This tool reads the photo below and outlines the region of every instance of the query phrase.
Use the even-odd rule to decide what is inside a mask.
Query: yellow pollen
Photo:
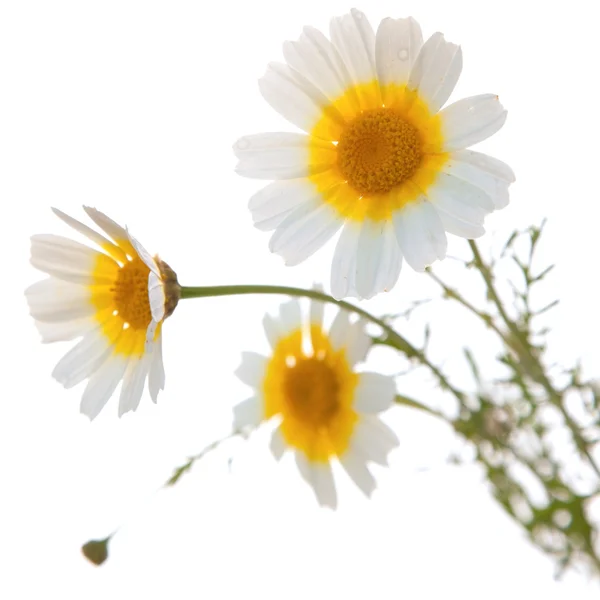
[[[148,280],[150,270],[142,260],[136,257],[135,259],[126,263],[119,271],[115,285],[111,290],[114,295],[114,304],[119,315],[128,326],[135,330],[147,330],[152,318],[149,301]]]
[[[338,154],[337,163],[340,172],[353,188],[363,195],[385,193],[412,177],[420,165],[423,157],[422,142],[418,130],[396,111],[389,108],[379,108],[365,111],[354,119],[341,133],[337,147]]]
[[[332,419],[338,412],[340,405],[339,399],[340,385],[335,373],[330,366],[317,358],[298,358],[295,363],[288,365],[283,380],[283,389],[285,400],[290,414],[305,425],[315,429],[327,427]]]

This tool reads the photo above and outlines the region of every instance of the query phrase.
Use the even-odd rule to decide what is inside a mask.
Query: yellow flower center
[[[374,194],[385,193],[412,177],[420,165],[423,157],[422,142],[417,129],[393,109],[380,108],[366,111],[355,118],[341,134],[338,144],[338,169],[352,187],[362,194]]]
[[[340,386],[336,374],[331,367],[321,360],[313,358],[302,358],[291,364],[284,375],[283,384],[284,395],[290,414],[304,424],[313,428],[327,427],[339,408],[339,397]]]
[[[119,269],[115,285],[111,290],[114,295],[114,302],[115,308],[122,320],[135,330],[147,330],[152,318],[149,300],[148,281],[150,270],[142,260],[137,257],[133,260],[128,262]]]
[[[102,332],[109,344],[113,345],[115,354],[140,357],[145,353],[148,328],[152,320],[148,287],[150,270],[137,254],[131,260],[127,260],[122,264],[104,254],[98,253],[90,284],[90,300],[96,310],[95,319],[101,326]],[[164,294],[164,320],[174,311],[180,297],[180,289],[175,272],[165,263],[156,257],[156,262],[161,275],[161,284]],[[160,335],[162,319],[154,331],[154,340]],[[131,257],[135,252],[134,247],[122,247]]]
[[[267,367],[263,384],[264,413],[266,419],[276,416],[281,417],[281,432],[288,445],[304,453],[310,461],[326,462],[333,456],[341,456],[347,451],[358,417],[352,406],[358,378],[347,361],[344,349],[334,349],[324,331],[319,326],[310,326],[310,337],[312,351],[307,354],[303,345],[304,334],[301,327],[278,341]]]
[[[369,219],[378,222],[391,220],[393,214],[425,193],[438,180],[438,175],[449,158],[449,154],[443,151],[444,137],[442,118],[439,113],[431,114],[425,101],[413,90],[408,90],[405,85],[382,85],[376,80],[369,83],[352,86],[323,109],[321,116],[311,131],[311,142],[309,148],[309,178],[324,201],[344,218],[359,222]]]

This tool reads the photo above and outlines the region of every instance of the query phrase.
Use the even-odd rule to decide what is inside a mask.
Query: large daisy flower
[[[336,458],[354,482],[365,494],[370,495],[375,487],[375,481],[367,466],[368,460],[385,466],[390,451],[398,445],[397,436],[376,415],[392,406],[395,394],[393,378],[375,373],[355,371],[355,365],[363,360],[371,342],[362,321],[351,323],[347,312],[339,311],[327,333],[323,325],[323,303],[312,302],[308,319],[303,319],[299,303],[292,301],[281,306],[279,320],[266,315],[263,324],[272,349],[270,358],[248,352],[243,354],[241,364],[236,373],[240,380],[254,389],[253,397],[234,407],[234,428],[241,430],[275,418],[278,423],[271,440],[271,450],[278,460],[287,448],[293,451],[301,475],[312,487],[320,504],[335,508],[337,501],[331,465]]]
[[[503,161],[466,149],[499,131],[507,116],[496,95],[486,94],[463,99],[442,109],[457,83],[462,66],[462,50],[436,32],[424,44],[420,27],[414,19],[384,19],[375,34],[365,15],[355,9],[349,14],[331,20],[330,41],[318,30],[307,26],[297,42],[287,41],[282,48],[287,64],[271,63],[259,84],[263,96],[283,117],[307,133],[267,133],[244,136],[236,142],[237,172],[247,177],[276,180],[253,196],[249,204],[256,228],[273,231],[269,248],[283,257],[287,265],[297,265],[315,252],[342,228],[332,261],[331,292],[337,298],[347,297],[368,298],[395,285],[404,259],[417,272],[446,255],[446,232],[470,239],[483,235],[485,215],[508,204],[508,185],[515,180],[512,171]]]
[[[122,380],[118,416],[137,408],[147,379],[151,398],[155,402],[165,380],[162,353],[162,323],[173,311],[179,298],[179,287],[175,273],[158,257],[154,258],[126,230],[96,209],[83,207],[88,215],[107,237],[58,210],[52,209],[57,216],[97,245],[102,251],[95,250],[78,242],[53,234],[35,235],[31,238],[31,264],[50,276],[25,290],[29,308],[44,342],[68,341],[77,338],[82,338],[56,365],[52,375],[66,388],[70,388],[88,379],[81,402],[81,411],[91,419],[97,416]]]

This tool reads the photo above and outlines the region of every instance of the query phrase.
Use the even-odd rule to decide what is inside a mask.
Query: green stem
[[[479,318],[501,338],[504,343],[508,343],[505,335],[496,324],[490,315],[479,310],[467,300],[457,291],[451,288],[429,268],[425,271],[442,289],[447,297],[455,300],[473,314]]]
[[[382,328],[389,337],[400,337],[395,330],[382,320],[362,309],[345,301],[336,299],[318,290],[284,286],[266,285],[226,285],[224,286],[189,287],[181,287],[181,299],[223,296],[258,294],[269,294],[286,295],[296,297],[305,297],[336,305],[345,310],[357,314]]]
[[[530,364],[533,368],[528,369],[529,376],[543,387],[552,403],[559,409],[573,434],[577,447],[585,455],[596,474],[600,477],[600,468],[589,450],[585,441],[579,432],[579,428],[564,407],[562,394],[554,388],[544,369],[537,355],[532,350],[528,338],[508,315],[494,285],[491,271],[484,261],[474,240],[469,240],[474,259],[474,263],[484,280],[489,296],[506,326],[512,335],[517,347],[517,353],[523,361],[523,365],[527,368]]]
[[[431,408],[420,402],[406,396],[399,394],[395,396],[395,403],[402,406],[406,406],[425,412],[430,415],[441,419],[451,424],[452,424],[452,419],[448,417],[441,412],[435,409]]]
[[[318,290],[284,286],[266,285],[223,285],[225,286],[181,287],[181,299],[256,294],[270,294],[285,295],[297,297],[305,297],[336,305],[340,308],[358,315],[383,329],[386,336],[382,339],[376,339],[377,343],[387,345],[401,351],[410,358],[416,358],[420,364],[429,368],[437,378],[442,388],[451,392],[462,405],[465,396],[452,385],[446,377],[436,366],[432,364],[422,351],[414,346],[383,320],[356,306],[343,300],[337,300],[331,296]]]

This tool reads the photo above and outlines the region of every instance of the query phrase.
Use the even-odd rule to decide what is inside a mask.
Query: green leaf
[[[175,485],[181,477],[184,474],[189,471],[192,465],[193,461],[191,459],[189,462],[176,469],[173,474],[165,484],[164,483],[165,487]]]

